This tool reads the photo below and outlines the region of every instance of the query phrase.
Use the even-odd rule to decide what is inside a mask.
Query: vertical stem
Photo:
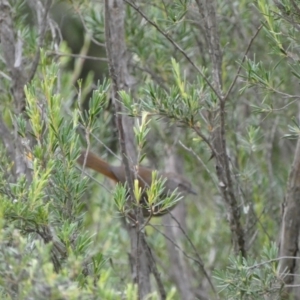
[[[122,114],[122,100],[118,92],[123,89],[129,90],[130,83],[128,81],[129,75],[127,70],[126,49],[124,33],[124,19],[125,13],[123,0],[105,0],[105,25],[106,47],[110,73],[113,88],[112,95],[116,113],[116,121],[119,134],[119,141],[122,155],[122,159],[125,170],[125,175],[129,190],[131,203],[135,203],[135,198],[133,190],[133,180],[131,162],[136,162],[136,152],[133,135],[131,121],[128,117]],[[150,277],[151,266],[154,262],[151,258],[149,245],[147,245],[144,232],[140,230],[140,226],[143,222],[143,216],[140,209],[136,209],[135,214],[136,222],[135,226],[128,225],[127,228],[131,242],[131,254],[130,259],[132,267],[132,273],[134,281],[138,287],[138,298],[143,299],[151,292]],[[165,300],[165,295],[161,297]]]
[[[292,292],[293,288],[292,288],[295,278],[293,274],[297,273],[297,257],[299,254],[299,244],[300,222],[299,214],[300,216],[300,137],[298,140],[293,162],[289,176],[287,192],[285,199],[283,216],[280,241],[279,257],[285,257],[280,260],[279,270],[284,283],[289,285],[289,287],[285,289],[285,295],[283,295],[283,299],[290,299],[289,296]]]
[[[226,202],[229,212],[229,219],[230,227],[233,238],[234,248],[236,252],[240,252],[245,258],[246,254],[244,232],[240,218],[240,213],[237,199],[235,194],[231,171],[229,158],[227,154],[225,118],[226,116],[225,105],[229,95],[223,96],[222,85],[222,55],[220,47],[218,30],[216,16],[216,8],[215,10],[216,1],[204,0],[196,0],[199,9],[199,13],[204,20],[205,32],[212,64],[213,85],[219,100],[219,115],[220,113],[219,123],[213,124],[214,130],[212,133],[212,144],[214,149],[213,154],[216,160],[216,170],[224,201]]]

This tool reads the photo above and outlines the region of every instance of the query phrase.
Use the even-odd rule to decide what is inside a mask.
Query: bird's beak
[[[189,191],[189,193],[194,194],[192,195],[197,195],[197,192],[191,188]]]

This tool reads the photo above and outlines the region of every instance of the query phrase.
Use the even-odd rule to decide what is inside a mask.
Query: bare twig
[[[103,142],[93,133],[91,133],[91,136],[98,142],[110,153],[118,160],[121,162],[122,161],[116,153],[114,152]]]
[[[76,11],[86,32],[90,37],[90,38],[94,44],[100,47],[105,47],[105,43],[102,43],[98,41],[93,37],[92,32],[88,29],[85,21],[83,17],[79,7],[77,9],[75,3],[72,1],[74,4],[75,11]]]
[[[196,154],[194,150],[192,148],[188,147],[184,144],[182,143],[184,142],[179,141],[179,144],[187,151],[193,154],[193,155],[201,164],[205,169],[209,175],[213,183],[216,185],[217,189],[219,189],[219,186],[211,172],[208,168],[206,164],[203,161],[200,156]]]
[[[209,140],[202,132],[197,126],[195,126],[191,128],[196,132],[198,136],[202,138],[203,141],[207,144],[210,149],[212,153],[213,158],[214,157],[218,156],[217,155],[216,149],[213,146],[211,142]]]
[[[171,242],[174,246],[176,248],[187,258],[191,260],[197,264],[200,268],[202,271],[204,267],[202,260],[200,260],[197,258],[195,258],[188,254],[176,243],[171,239],[163,232],[157,228],[159,226],[150,224],[148,226],[152,227],[153,228],[158,232],[166,239]]]
[[[187,240],[188,242],[192,247],[197,258],[197,261],[200,262],[200,266],[203,273],[205,277],[208,281],[211,288],[218,300],[219,299],[217,293],[209,275],[208,274],[206,270],[202,259],[194,244],[189,237],[181,225],[171,212],[168,213],[172,216],[171,217],[176,223]]]
[[[84,41],[82,46],[80,50],[80,54],[78,54],[82,57],[77,59],[76,58],[74,70],[73,71],[71,81],[73,86],[74,85],[75,85],[82,71],[84,65],[85,59],[83,58],[88,52],[90,45],[90,37],[87,33],[84,37]]]
[[[242,64],[243,64],[249,51],[252,44],[255,39],[263,26],[263,24],[261,24],[257,29],[255,33],[250,40],[247,47],[239,66],[235,76],[226,93],[224,97],[224,101],[226,101],[233,88],[240,73],[242,68]]]
[[[47,54],[51,54],[59,56],[64,56],[83,59],[89,60],[102,61],[106,62],[108,61],[107,58],[91,56],[79,54],[66,53],[58,51],[47,51]]]

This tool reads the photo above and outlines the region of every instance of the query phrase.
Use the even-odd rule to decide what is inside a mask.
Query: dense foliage
[[[168,299],[222,299],[280,299],[284,290],[285,275],[278,267],[280,259],[278,244],[282,218],[282,208],[288,186],[292,186],[289,175],[300,130],[298,95],[300,73],[298,56],[300,4],[295,0],[277,1],[217,1],[126,1],[124,2],[126,51],[122,59],[128,68],[128,88],[117,92],[122,101],[123,113],[134,120],[134,132],[138,162],[160,170],[167,169],[171,164],[191,181],[198,194],[181,200],[178,210],[183,216],[174,215],[146,220],[143,228]],[[0,216],[0,299],[138,299],[139,286],[132,283],[130,248],[130,237],[124,226],[127,196],[124,186],[114,187],[109,180],[98,174],[79,168],[76,161],[82,148],[89,148],[113,164],[121,164],[116,115],[111,94],[114,82],[109,76],[105,44],[105,5],[100,1],[0,0],[1,39],[0,76],[1,101],[0,132],[2,142],[0,146]],[[160,280],[151,277],[153,290],[148,299],[163,299],[155,282]],[[168,208],[179,199],[174,195],[162,203]],[[158,193],[161,188],[159,180],[153,187],[153,194]],[[178,255],[178,263],[172,262],[172,255]],[[212,26],[215,14],[217,27]],[[218,145],[219,131],[222,138]]]

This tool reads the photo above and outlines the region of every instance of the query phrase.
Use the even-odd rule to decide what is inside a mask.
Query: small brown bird
[[[86,161],[85,166],[94,170],[102,174],[116,182],[125,183],[126,181],[125,170],[124,166],[114,166],[109,164],[100,158],[92,152],[86,152],[84,149],[78,159],[78,163],[83,166],[86,155]],[[189,193],[196,194],[196,193],[192,188],[192,186],[190,182],[178,174],[170,172],[158,172],[158,178],[166,179],[164,185],[165,188],[161,196],[162,197],[166,197],[177,189],[178,192],[183,196]],[[142,200],[143,202],[147,201],[147,195],[144,188],[151,186],[152,180],[152,174],[153,170],[145,167],[139,166],[137,172],[137,178],[139,183],[139,187],[143,189]],[[162,215],[168,212],[168,210],[164,211],[161,211],[154,216]],[[149,216],[149,211],[145,209],[143,211],[144,216]],[[175,207],[169,208],[171,209]]]

